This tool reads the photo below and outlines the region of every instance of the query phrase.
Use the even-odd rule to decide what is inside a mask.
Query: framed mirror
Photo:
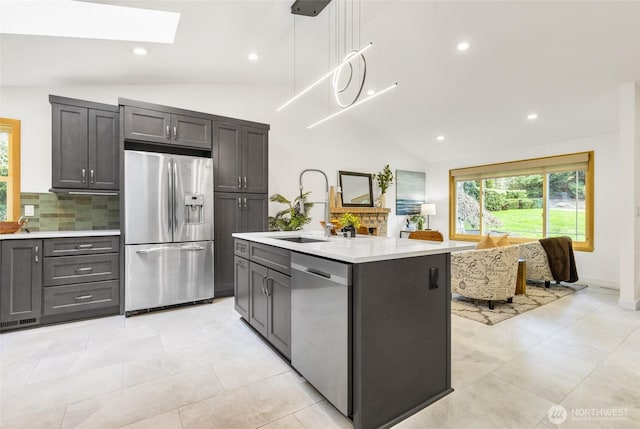
[[[342,207],[373,207],[372,179],[371,174],[343,171],[339,171],[339,183],[341,190]]]

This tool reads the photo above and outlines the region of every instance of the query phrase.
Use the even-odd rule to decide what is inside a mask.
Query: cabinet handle
[[[246,190],[247,186],[247,178],[248,177],[244,176],[244,187]]]
[[[266,277],[263,277],[262,280],[262,287],[261,287],[263,295],[265,295],[266,297],[267,293],[265,287],[265,285]]]
[[[174,139],[177,139],[178,137],[178,133],[177,126],[174,126],[173,129]]]
[[[269,288],[271,283],[272,286],[273,282],[273,279],[269,277],[267,280],[266,287],[266,296],[269,297],[271,296],[271,293]]]
[[[239,265],[239,266],[244,268],[245,266],[245,265],[244,261],[239,260],[235,263],[238,265]]]
[[[86,183],[86,169],[83,168],[81,171],[82,179],[82,183]]]
[[[36,245],[34,249],[34,259],[35,263],[38,263],[39,261],[39,246]]]
[[[245,198],[243,199],[244,205],[245,210],[247,207],[247,198]]]
[[[241,180],[241,176],[238,176],[238,188],[240,189],[242,187]]]
[[[95,183],[95,173],[93,169],[91,169],[90,172],[90,183]]]
[[[80,273],[87,272],[91,272],[93,269],[93,267],[81,267],[76,269],[76,272]]]
[[[169,125],[166,125],[166,137],[169,138],[170,138],[170,129]]]
[[[90,295],[85,295],[74,297],[75,300],[78,300],[89,299],[93,298],[93,295],[89,294]]]
[[[91,243],[87,243],[89,244],[80,244],[76,245],[76,248],[79,249],[89,249],[93,247],[93,244]]]
[[[242,198],[238,198],[238,208],[242,208],[241,199]]]
[[[438,288],[438,283],[439,271],[437,267],[431,267],[429,270],[429,289],[434,289]]]

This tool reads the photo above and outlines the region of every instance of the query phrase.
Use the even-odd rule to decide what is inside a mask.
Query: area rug
[[[477,300],[453,294],[451,305],[452,314],[479,322],[488,325],[493,325],[543,305],[547,304],[565,296],[587,287],[587,285],[575,284],[564,284],[557,285],[552,283],[551,288],[545,288],[543,284],[527,284],[526,290],[526,294],[514,295],[512,304],[505,301],[496,301],[493,311],[489,309],[487,301]]]

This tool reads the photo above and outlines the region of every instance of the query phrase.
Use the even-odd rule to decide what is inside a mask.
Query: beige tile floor
[[[130,429],[233,428],[297,429],[351,428],[350,422],[343,417],[238,319],[230,297],[207,304],[125,318],[117,316],[0,334],[0,427],[5,428],[126,428]],[[561,428],[640,428],[640,312],[624,311],[617,306],[617,292],[593,286],[554,302],[491,327],[453,316],[452,324],[452,375],[455,392],[398,424],[396,428],[554,428],[546,415],[551,406],[561,403],[568,415]]]

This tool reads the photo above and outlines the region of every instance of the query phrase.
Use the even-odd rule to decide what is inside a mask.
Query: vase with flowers
[[[360,219],[356,216],[352,214],[347,212],[342,215],[338,220],[340,226],[342,231],[348,233],[351,237],[355,237],[356,233],[356,229],[360,226]]]
[[[381,207],[385,207],[385,195],[388,188],[393,182],[394,177],[392,172],[388,164],[386,164],[382,171],[373,174],[373,178],[377,181],[377,185],[380,189],[381,193],[376,203],[376,206]]]

